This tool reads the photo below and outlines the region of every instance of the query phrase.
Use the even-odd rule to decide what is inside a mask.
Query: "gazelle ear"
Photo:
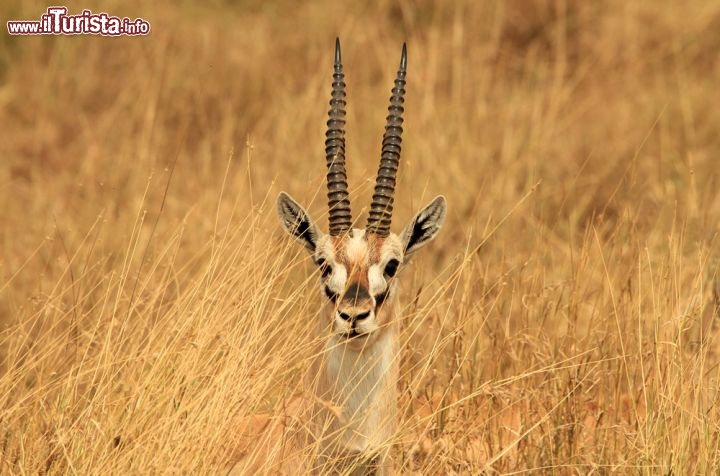
[[[441,195],[436,197],[415,216],[402,232],[400,237],[404,247],[404,252],[406,256],[410,254],[432,240],[437,234],[443,225],[446,214],[446,198]]]
[[[313,253],[315,252],[317,242],[321,235],[319,230],[303,207],[298,204],[291,196],[284,192],[280,192],[277,201],[276,206],[279,218],[283,227],[288,233],[294,237]]]

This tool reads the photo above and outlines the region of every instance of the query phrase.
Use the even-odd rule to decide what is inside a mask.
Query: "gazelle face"
[[[400,64],[390,99],[378,173],[366,229],[353,229],[345,163],[345,86],[338,39],[336,43],[334,70],[327,132],[325,145],[326,153],[329,217],[329,234],[322,233],[304,209],[284,191],[280,193],[277,203],[278,214],[285,230],[305,245],[310,252],[321,274],[321,291],[326,300],[330,326],[337,339],[359,347],[367,345],[390,327],[397,284],[395,277],[410,254],[434,238],[441,227],[446,213],[445,197],[438,196],[417,214],[398,236],[390,232],[396,179],[400,159],[407,58],[405,45],[403,49]]]
[[[320,274],[321,293],[326,303],[326,311],[322,314],[329,319],[328,325],[337,339],[358,347],[368,345],[392,324],[397,284],[397,277],[408,257],[415,251],[433,239],[441,228],[446,212],[446,200],[439,195],[414,217],[399,236],[391,232],[386,238],[358,229],[353,229],[341,236],[322,234],[304,209],[283,191],[278,198],[277,208],[283,227],[309,250]]]

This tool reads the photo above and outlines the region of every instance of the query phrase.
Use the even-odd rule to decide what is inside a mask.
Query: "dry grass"
[[[0,472],[4,474],[202,474],[219,472],[231,454],[242,418],[261,412],[280,412],[309,359],[316,279],[305,253],[281,235],[272,203],[282,187],[323,215],[323,137],[334,36],[342,37],[349,95],[348,160],[356,210],[369,201],[389,89],[403,39],[410,45],[405,142],[395,225],[399,225],[435,193],[446,193],[451,211],[442,235],[404,273],[402,420],[394,449],[397,471],[428,474],[543,473],[711,474],[720,468],[719,343],[710,302],[718,261],[720,126],[720,6],[712,2],[571,2],[559,0],[468,2],[451,6],[422,0],[346,5],[327,0],[306,6],[285,0],[237,5],[216,0],[204,6],[90,1],[68,7],[146,18],[154,30],[145,38],[46,37],[0,39]],[[35,1],[20,1],[0,6],[4,19],[37,19],[48,5]]]

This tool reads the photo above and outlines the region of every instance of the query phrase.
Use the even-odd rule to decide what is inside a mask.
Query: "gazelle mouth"
[[[354,329],[353,330],[349,332],[341,333],[341,336],[347,340],[352,340],[358,338],[365,338],[370,335],[368,334],[370,333],[363,333],[359,332]]]

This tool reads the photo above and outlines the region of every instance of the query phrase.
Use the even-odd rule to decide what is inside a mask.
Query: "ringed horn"
[[[393,198],[401,151],[404,95],[406,81],[407,53],[406,44],[403,44],[401,59],[391,96],[382,143],[381,157],[373,196],[366,228],[366,233],[384,237],[389,236],[393,209]]]
[[[345,118],[346,114],[345,87],[339,39],[336,37],[336,44],[333,79],[325,145],[326,161],[328,169],[327,178],[329,217],[329,235],[338,236],[346,232],[351,228],[352,220],[345,162]]]

